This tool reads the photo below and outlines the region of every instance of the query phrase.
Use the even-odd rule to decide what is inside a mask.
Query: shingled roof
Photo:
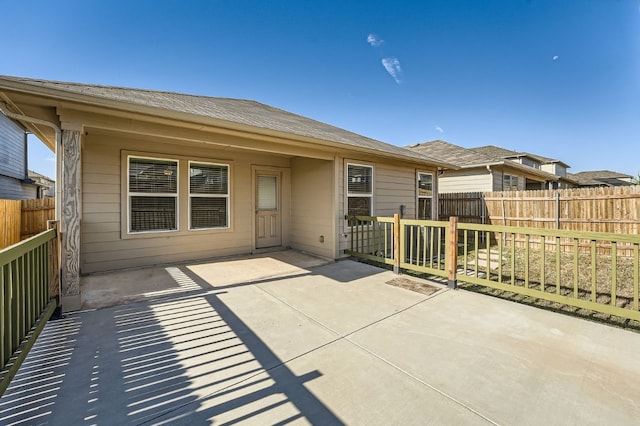
[[[478,151],[458,146],[442,140],[433,141],[416,144],[406,147],[409,149],[418,152],[427,154],[432,157],[438,159],[446,158],[450,162],[463,169],[490,166],[504,166],[519,170],[528,174],[538,176],[548,180],[558,180],[558,177],[550,173],[524,165],[506,158],[490,156]]]
[[[482,146],[468,149],[496,158],[503,158],[508,159],[513,158],[528,157],[542,164],[549,164],[558,163],[566,167],[570,167],[565,163],[556,159],[526,152],[521,152],[515,151],[492,145]]]
[[[570,174],[568,174],[568,177],[574,180],[581,186],[621,186],[630,185],[633,176],[607,170],[600,170],[598,171],[586,171]]]
[[[503,159],[498,159],[487,155],[440,140],[433,141],[416,144],[406,147],[413,151],[426,154],[436,159],[444,159],[458,166],[466,168],[483,166],[493,164],[503,163]]]
[[[162,116],[168,113],[179,113],[183,119],[197,122],[207,119],[219,120],[223,126],[224,122],[248,126],[253,128],[312,138],[321,141],[388,154],[424,161],[442,167],[452,167],[451,164],[393,145],[357,134],[331,125],[251,100],[211,97],[171,92],[55,81],[6,76],[0,76],[0,90],[6,89],[37,93],[55,98],[62,98],[82,103]]]

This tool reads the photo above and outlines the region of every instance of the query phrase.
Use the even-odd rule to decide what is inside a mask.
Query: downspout
[[[6,116],[13,119],[42,125],[52,128],[55,134],[56,148],[56,180],[55,215],[56,219],[61,223],[62,218],[61,214],[62,176],[62,131],[55,123],[25,115],[9,112],[5,103],[0,102],[0,111]]]

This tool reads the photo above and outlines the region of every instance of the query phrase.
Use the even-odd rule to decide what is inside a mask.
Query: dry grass
[[[490,280],[521,287],[526,286],[532,289],[574,297],[585,300],[594,300],[599,304],[610,305],[612,298],[612,271],[614,267],[616,272],[615,287],[616,307],[633,309],[634,295],[634,261],[632,257],[618,255],[615,259],[609,254],[599,254],[595,256],[595,263],[590,253],[578,253],[576,269],[573,252],[561,252],[559,265],[554,250],[548,250],[542,254],[541,249],[531,249],[528,254],[521,248],[515,248],[513,263],[511,248],[504,247],[502,255],[502,262],[498,262],[500,256],[494,256],[495,260],[489,271]],[[640,330],[640,322],[613,316],[511,292],[493,289],[483,286],[464,283],[460,286],[467,289],[549,309],[559,311]],[[475,270],[476,253],[471,251],[468,255],[467,269]],[[480,261],[479,273],[486,274],[486,262]],[[489,250],[497,255],[498,247],[493,245]],[[459,257],[459,266],[464,267],[462,257]],[[500,272],[497,263],[502,263]],[[459,281],[465,279],[459,275]]]

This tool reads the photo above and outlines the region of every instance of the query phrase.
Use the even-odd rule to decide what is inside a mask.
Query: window
[[[229,166],[220,164],[203,163],[189,162],[189,187],[190,229],[225,228],[229,226]]]
[[[347,164],[347,216],[372,216],[372,208],[373,190],[372,186],[373,176],[373,167],[354,164]]]
[[[422,220],[431,220],[432,218],[433,183],[433,175],[428,173],[419,173],[417,175],[418,199],[418,210],[417,219]]]
[[[178,171],[178,162],[173,160],[135,157],[128,156],[128,189],[129,211],[129,233],[177,230]]]
[[[504,174],[503,177],[503,191],[517,191],[518,189],[518,178],[519,177],[506,174]]]

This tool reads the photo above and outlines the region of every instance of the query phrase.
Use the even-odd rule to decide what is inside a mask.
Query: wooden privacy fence
[[[55,219],[55,198],[44,198],[42,199],[20,200],[0,200],[0,249],[4,248],[40,233],[47,229],[47,222]]]
[[[630,235],[638,235],[640,230],[640,186],[584,188],[573,189],[482,193],[439,194],[439,218],[444,219],[455,216],[459,218],[460,222],[522,227],[563,230],[578,232],[600,232]],[[611,245],[605,241],[597,243],[599,254],[611,255]],[[618,245],[619,254],[632,256],[632,245]],[[583,253],[588,253],[591,248],[590,243],[581,242],[578,249]],[[541,244],[540,238],[532,236],[528,244]],[[568,245],[562,243],[561,248],[565,251],[573,250],[572,243]],[[523,247],[524,241],[518,237],[515,243]]]
[[[20,241],[21,206],[21,200],[0,200],[0,249],[7,247]]]
[[[584,188],[553,190],[459,193],[438,194],[439,218],[444,221],[453,216],[459,217],[460,222],[489,224],[507,226],[524,226],[534,228],[616,233],[638,235],[640,228],[640,185],[631,186]]]
[[[392,218],[358,216],[351,219],[352,245],[347,254],[393,265],[396,273],[403,269],[417,271],[447,278],[449,285],[455,289],[458,280],[568,305],[640,321],[639,299],[640,265],[640,236],[602,233],[463,223],[452,216],[448,222],[405,220],[396,215]],[[609,253],[605,255],[598,251],[601,246],[609,246]],[[621,245],[628,255],[621,255]]]
[[[10,247],[0,250],[0,396],[4,392],[50,317],[58,306],[60,291],[60,243],[57,222],[51,220],[50,229]]]

